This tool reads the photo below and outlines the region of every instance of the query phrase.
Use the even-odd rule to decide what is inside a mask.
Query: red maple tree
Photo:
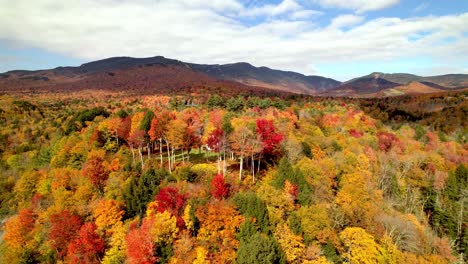
[[[220,200],[224,198],[227,198],[229,194],[229,184],[226,183],[225,180],[224,176],[221,174],[216,174],[212,180],[211,183],[211,193],[216,199]]]
[[[85,223],[80,229],[78,237],[71,241],[68,247],[68,256],[70,263],[85,264],[90,264],[99,263],[100,257],[104,251],[105,247],[105,241],[95,233],[97,226],[93,223]]]
[[[51,243],[52,248],[56,250],[59,258],[63,258],[67,253],[67,248],[69,243],[78,236],[78,232],[83,223],[80,217],[73,214],[66,210],[56,214],[52,215],[50,219],[51,227],[50,226],[49,236],[48,236]]]

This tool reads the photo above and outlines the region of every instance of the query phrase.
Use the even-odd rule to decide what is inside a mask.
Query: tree
[[[68,244],[76,238],[81,227],[83,223],[80,217],[73,214],[66,210],[56,214],[52,215],[50,219],[50,228],[48,237],[51,243],[51,247],[57,252],[59,259],[63,259],[63,257],[67,255]]]
[[[217,153],[218,174],[221,173],[221,152],[223,151],[224,145],[223,139],[224,137],[224,133],[222,129],[221,128],[217,128],[211,132],[206,142],[209,148],[213,151]]]
[[[127,259],[130,264],[151,264],[155,263],[159,259],[155,255],[156,247],[152,239],[150,231],[151,227],[150,222],[143,222],[142,227],[138,228],[134,226],[130,228],[130,230],[126,237],[127,252]]]
[[[223,263],[232,262],[236,259],[236,254],[235,252],[239,245],[239,241],[236,240],[236,233],[244,219],[235,209],[235,207],[225,201],[215,201],[217,202],[212,202],[203,207],[199,207],[197,210],[196,215],[200,222],[200,228],[197,236],[197,240],[208,249],[211,254],[211,260],[215,263]]]
[[[102,193],[105,182],[108,178],[109,174],[106,167],[103,164],[104,160],[103,155],[106,153],[99,151],[93,151],[88,155],[88,159],[84,165],[83,173],[88,177],[93,186],[97,188]]]
[[[93,223],[85,223],[80,229],[78,237],[71,241],[68,247],[68,254],[67,256],[71,263],[88,264],[95,263],[99,263],[101,257],[104,252],[105,247],[105,243],[103,239],[96,234],[96,225]]]
[[[24,259],[28,259],[30,255],[34,249],[34,232],[35,224],[37,216],[32,210],[28,209],[23,209],[19,211],[19,214],[11,218],[6,222],[5,227],[5,233],[3,239],[7,246],[7,257],[19,263]]]
[[[239,209],[243,216],[248,219],[250,218],[254,218],[256,223],[264,233],[269,233],[269,228],[270,222],[268,212],[266,205],[255,193],[251,192],[241,193],[237,194],[234,198],[234,202]]]
[[[376,243],[373,236],[367,233],[364,229],[357,227],[348,227],[340,233],[340,238],[344,245],[344,250],[343,252],[344,258],[348,260],[348,263],[386,263],[384,258],[382,254],[382,250],[380,246]]]
[[[167,138],[171,148],[171,162],[170,160],[171,167],[170,165],[171,171],[174,167],[175,161],[175,150],[177,149],[181,149],[184,147],[184,138],[187,127],[187,124],[182,120],[180,116],[177,119],[173,120],[169,123],[169,127],[167,133]],[[184,161],[184,154],[182,149],[182,160]]]
[[[126,187],[123,195],[126,203],[126,218],[130,218],[136,215],[143,216],[146,209],[148,203],[153,200],[158,190],[159,185],[162,180],[168,176],[168,172],[164,169],[154,170],[150,169],[137,178],[132,176],[129,181]]]
[[[254,150],[253,145],[249,144],[251,140],[255,139],[254,132],[249,127],[248,120],[245,118],[237,118],[232,120],[233,128],[234,129],[230,136],[231,147],[235,154],[239,156],[240,161],[239,178],[240,182],[242,180],[242,176],[244,163],[244,158],[249,156]]]
[[[224,198],[227,198],[229,194],[229,184],[226,183],[223,175],[221,174],[216,174],[211,182],[211,193],[216,199],[220,200]]]
[[[286,256],[288,263],[302,263],[305,250],[305,246],[303,243],[303,238],[300,236],[293,233],[286,224],[277,225],[274,235],[279,244],[283,250]]]
[[[158,204],[157,210],[161,213],[167,210],[172,216],[176,217],[177,221],[177,226],[182,229],[185,225],[184,221],[182,217],[184,212],[183,212],[187,197],[185,194],[180,194],[177,188],[171,187],[166,187],[161,189],[159,193],[156,195],[155,200]]]
[[[277,132],[272,120],[258,119],[256,122],[256,131],[260,138],[263,144],[263,153],[272,156],[276,155],[279,150],[278,147],[281,142],[285,138]]]
[[[110,236],[113,232],[113,227],[118,224],[121,224],[121,220],[125,212],[117,201],[110,199],[101,199],[96,205],[93,209],[93,217],[95,218],[95,222],[97,229],[97,233]]]
[[[236,263],[243,264],[247,264],[258,263],[262,264],[277,263],[286,263],[286,261],[281,250],[281,249],[273,238],[257,232],[256,234],[246,241],[241,242],[239,249],[237,253]]]

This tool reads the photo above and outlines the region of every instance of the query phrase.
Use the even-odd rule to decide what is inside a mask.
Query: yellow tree
[[[113,234],[113,227],[117,224],[121,224],[121,219],[125,213],[122,209],[120,204],[116,201],[111,199],[103,199],[98,201],[96,205],[93,210],[93,216],[95,219],[95,223],[97,227],[97,234],[109,236]]]
[[[200,221],[200,227],[197,238],[201,246],[208,248],[210,255],[210,259],[215,263],[231,263],[235,261],[236,257],[236,250],[239,246],[239,241],[236,240],[236,233],[240,226],[244,221],[244,217],[239,214],[234,206],[225,201],[215,201],[217,202],[212,202],[203,207],[199,207],[196,212],[196,216]]]
[[[279,224],[276,228],[274,235],[276,239],[282,248],[285,253],[288,263],[303,263],[303,256],[305,252],[305,246],[303,242],[303,238],[299,235],[295,235],[289,228],[287,224]]]
[[[382,252],[382,248],[375,242],[374,237],[363,229],[358,227],[348,227],[339,234],[340,238],[344,244],[344,248],[343,255],[348,263],[362,263],[366,264],[383,263],[387,263]]]
[[[364,160],[361,154],[359,157],[360,162],[353,167],[353,172],[349,173],[343,175],[340,184],[341,188],[336,197],[336,202],[343,210],[346,215],[353,224],[365,227],[371,227],[373,221],[375,217],[381,209],[383,204],[382,192],[377,189],[371,173],[367,169],[368,165]]]
[[[240,163],[239,176],[239,181],[242,181],[242,177],[244,160],[246,153],[248,156],[249,150],[253,148],[248,144],[251,139],[255,138],[254,132],[249,127],[248,119],[244,118],[234,118],[231,122],[234,129],[230,136],[231,147],[235,154],[239,156]],[[251,122],[251,127],[254,124]]]

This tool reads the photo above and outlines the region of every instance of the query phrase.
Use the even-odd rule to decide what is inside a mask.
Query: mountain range
[[[266,67],[257,67],[245,62],[241,62],[229,64],[202,64],[188,63],[159,56],[146,58],[116,57],[90,62],[77,67],[59,67],[52,69],[32,71],[18,70],[11,71],[0,74],[0,92],[21,92],[60,91],[98,90],[121,91],[143,94],[204,94],[221,93],[227,95],[246,95],[250,94],[263,95],[300,94],[326,96],[367,97],[380,97],[410,94],[419,94],[441,92],[451,90],[463,89],[468,87],[468,74],[454,74],[426,77],[403,73],[389,74],[377,72],[344,82],[320,76],[306,75],[297,72],[277,70]]]

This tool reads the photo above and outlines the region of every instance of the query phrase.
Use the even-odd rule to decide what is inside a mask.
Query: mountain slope
[[[7,73],[0,76],[0,91],[5,92],[63,92],[87,90],[102,90],[135,94],[208,94],[219,93],[227,96],[256,94],[257,95],[280,95],[282,92],[261,87],[252,87],[237,82],[215,79],[203,73],[195,71],[186,66],[173,64],[169,65],[162,63],[151,63],[137,66],[126,64],[122,65],[99,62],[95,64],[86,64],[79,67],[63,67],[50,70],[32,71],[16,71]]]
[[[389,74],[377,72],[372,73],[372,74],[352,79],[322,94],[328,96],[366,97],[379,97],[403,95],[411,95],[440,92],[461,89],[468,87],[468,75],[464,74],[453,74],[437,76],[424,77],[405,73]]]
[[[256,67],[248,63],[243,62],[237,63],[221,65],[204,65],[190,64],[196,70],[201,71],[213,77],[240,82],[249,85],[264,87],[297,93],[310,94],[314,94],[318,92],[322,92],[335,87],[340,84],[340,82],[332,79],[319,76],[307,76],[296,72],[276,70],[265,67]]]
[[[402,84],[405,84],[416,81],[417,82],[428,82],[436,84],[440,86],[449,88],[454,89],[468,87],[468,74],[451,74],[435,76],[430,76],[426,77],[415,75],[403,73],[388,74],[386,73],[373,73],[370,75],[379,75],[383,78],[389,81]]]
[[[101,76],[111,75],[118,70],[122,74],[126,71],[133,71],[150,67],[169,67],[164,70],[169,77],[176,73],[169,73],[166,69],[181,69],[194,78],[188,77],[183,85],[187,85],[192,82],[198,85],[200,80],[206,82],[206,78],[210,78],[210,82],[216,82],[232,84],[236,82],[235,86],[244,87],[251,86],[286,92],[305,94],[315,94],[337,86],[341,83],[335,80],[319,76],[306,76],[299,73],[276,70],[265,67],[256,67],[247,63],[237,63],[221,65],[208,65],[188,63],[159,56],[146,58],[116,57],[86,63],[78,67],[59,67],[50,70],[28,71],[11,71],[0,75],[0,91],[14,90],[19,87],[23,88],[53,87],[58,86],[68,88],[73,82],[72,88],[76,89],[81,86],[84,79],[90,89],[117,89],[117,84],[123,85],[121,89],[141,85],[145,87],[154,86],[161,86],[152,71],[146,71],[150,75],[145,82],[126,78],[126,82],[115,82],[116,78],[106,79]],[[178,88],[179,81],[175,80],[173,84],[169,85]],[[160,78],[167,79],[167,77],[160,75]],[[143,74],[138,70],[138,76]],[[103,83],[107,80],[111,83]],[[199,78],[194,77],[198,74]],[[168,82],[164,79],[163,83]]]

